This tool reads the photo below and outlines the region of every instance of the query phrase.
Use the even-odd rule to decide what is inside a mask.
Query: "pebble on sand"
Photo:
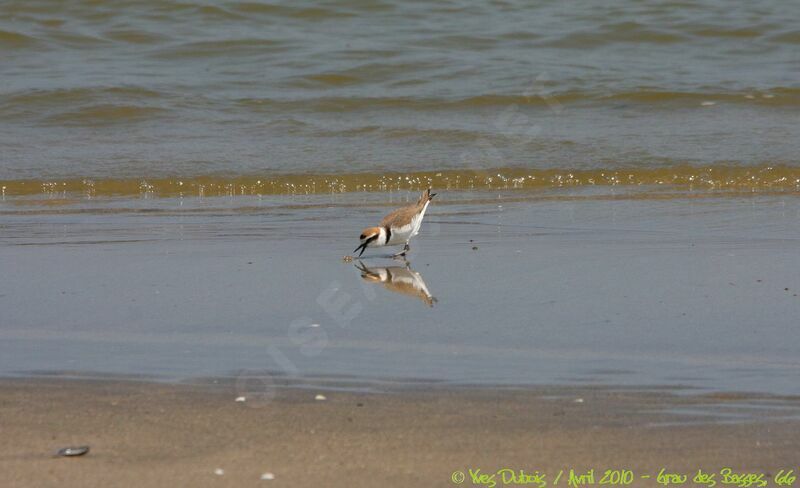
[[[319,401],[323,401],[326,400],[326,396],[325,396],[321,394],[317,394],[315,397],[315,400]]]
[[[244,402],[246,401],[246,397],[242,396],[240,396],[235,399],[235,402]]]
[[[262,480],[273,480],[275,479],[275,475],[273,473],[269,472],[266,472],[262,474],[260,478]]]
[[[220,476],[224,475],[224,470],[220,468],[218,468],[214,470],[214,474],[218,476]]]

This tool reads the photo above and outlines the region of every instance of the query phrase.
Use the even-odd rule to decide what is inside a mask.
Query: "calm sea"
[[[775,188],[796,192],[800,186],[800,3],[779,1],[731,2],[722,0],[569,2],[553,1],[341,1],[310,4],[227,1],[5,1],[0,1],[0,179],[5,197],[65,191],[99,195],[152,193],[306,193],[416,187],[431,184],[456,188],[586,185],[693,185],[705,188]]]

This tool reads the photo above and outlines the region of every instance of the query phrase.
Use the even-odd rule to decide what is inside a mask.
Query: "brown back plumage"
[[[431,200],[435,194],[432,194],[430,189],[426,189],[415,204],[409,205],[396,210],[387,215],[380,223],[380,227],[401,227],[410,223],[413,217],[424,208],[425,204]]]

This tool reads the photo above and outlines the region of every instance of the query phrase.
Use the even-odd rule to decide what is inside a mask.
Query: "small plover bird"
[[[359,258],[368,247],[378,247],[404,244],[403,250],[392,257],[404,256],[410,251],[409,240],[418,233],[426,211],[431,200],[436,195],[427,188],[416,203],[396,210],[384,217],[378,226],[364,229],[360,236],[360,244],[353,253],[360,251]]]

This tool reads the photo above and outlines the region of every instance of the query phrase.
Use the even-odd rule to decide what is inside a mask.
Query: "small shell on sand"
[[[74,457],[81,456],[87,454],[90,450],[90,446],[80,446],[78,447],[66,447],[61,449],[56,453],[60,456],[65,457]]]
[[[266,472],[262,474],[260,478],[262,480],[273,480],[275,479],[275,475],[273,473],[269,472]]]
[[[236,397],[235,402],[244,402],[246,401],[246,397],[242,396],[238,396],[240,397]]]
[[[214,470],[214,474],[218,476],[220,476],[224,475],[224,470],[220,468],[218,468]]]
[[[315,397],[315,400],[319,401],[323,401],[327,399],[326,398],[325,396],[321,394],[317,394]]]

